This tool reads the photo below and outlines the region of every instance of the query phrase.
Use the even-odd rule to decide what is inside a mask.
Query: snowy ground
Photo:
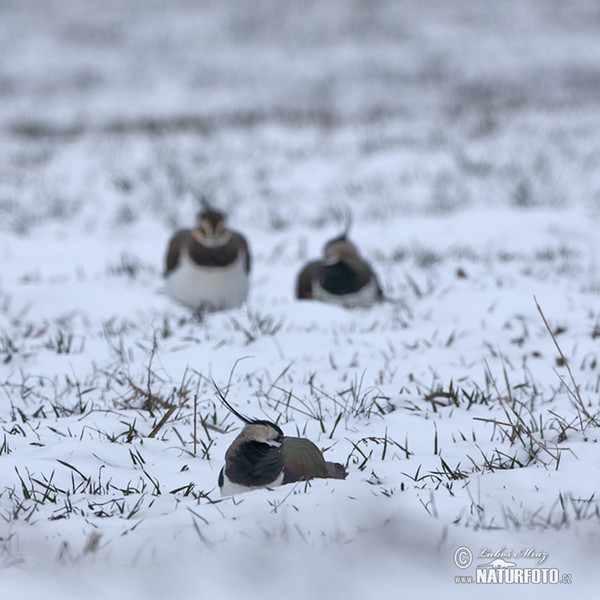
[[[276,1],[3,0],[0,4],[0,392],[0,583],[5,597],[58,598],[277,597],[405,598],[423,591],[453,597],[506,595],[506,585],[457,585],[455,576],[475,574],[482,550],[548,553],[542,565],[573,576],[567,594],[596,589],[591,557],[600,540],[598,432],[600,403],[600,118],[600,11],[595,0],[474,2],[312,1],[289,5]],[[250,241],[254,262],[250,299],[245,309],[195,318],[162,295],[161,269],[167,240],[175,228],[192,224],[197,205],[189,189],[207,192]],[[347,481],[319,481],[221,499],[215,482],[226,450],[240,426],[215,400],[212,378],[244,413],[276,419],[287,434],[304,434],[349,468]],[[292,299],[296,273],[340,228],[339,213],[348,205],[354,213],[353,238],[373,264],[393,301],[367,310],[350,311]],[[565,595],[566,584],[527,586],[527,596]],[[452,557],[464,545],[475,555],[472,567],[459,570]],[[514,558],[519,567],[536,567],[540,556]]]

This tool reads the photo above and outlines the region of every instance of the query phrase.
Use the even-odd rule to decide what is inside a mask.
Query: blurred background
[[[276,1],[107,0],[72,3],[68,0],[3,0],[0,4],[0,104],[1,152],[0,215],[3,230],[19,232],[49,218],[61,222],[80,219],[89,226],[127,224],[146,215],[172,225],[190,218],[188,186],[202,189],[241,221],[267,230],[289,227],[292,220],[315,227],[327,220],[329,207],[349,202],[362,220],[379,220],[382,215],[447,213],[471,207],[554,207],[570,203],[589,205],[598,201],[597,105],[600,92],[600,68],[597,57],[600,10],[594,0],[476,2],[345,0],[330,4],[307,0],[288,6]],[[103,203],[102,217],[97,218],[93,206]]]

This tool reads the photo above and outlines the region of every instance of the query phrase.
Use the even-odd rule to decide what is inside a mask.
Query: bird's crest
[[[243,415],[235,409],[232,406],[227,400],[218,386],[214,380],[211,380],[214,386],[217,393],[219,399],[224,406],[233,414],[241,420],[246,424],[251,424],[256,423],[256,420]]]
[[[190,188],[191,193],[196,199],[199,203],[202,211],[210,210],[212,207],[211,203],[207,195],[203,192],[193,188]]]
[[[353,214],[351,208],[347,205],[345,205],[343,211],[343,215],[345,223],[341,238],[342,237],[346,240],[348,236],[353,223]]]
[[[336,211],[336,221],[342,223],[343,227],[342,231],[340,235],[332,239],[329,243],[332,243],[340,241],[347,241],[353,222],[353,214],[351,208],[347,205],[345,205]]]
[[[261,419],[252,419],[242,414],[231,406],[213,379],[212,382],[217,392],[219,399],[224,406],[247,425],[264,425],[273,428],[281,435],[283,435],[281,428],[276,423],[272,421]]]

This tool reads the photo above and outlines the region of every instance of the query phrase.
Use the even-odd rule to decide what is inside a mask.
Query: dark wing
[[[177,267],[179,260],[179,256],[190,238],[191,230],[187,229],[178,231],[170,240],[167,252],[165,264],[164,276],[166,276]]]
[[[318,275],[319,269],[322,265],[322,261],[313,261],[303,267],[298,276],[296,290],[296,298],[301,299],[313,299],[312,290],[312,283],[314,278]]]
[[[326,478],[330,477],[326,462],[317,446],[309,440],[304,438],[283,437],[282,449],[284,466],[284,477],[283,484],[298,481],[304,481],[313,478]]]
[[[345,479],[347,475],[346,469],[342,464],[338,463],[331,462],[327,461],[326,464],[328,472],[328,477],[336,479]]]
[[[236,232],[232,232],[232,240],[234,240],[246,257],[245,272],[249,274],[251,267],[251,257],[248,244],[246,238],[240,234]]]

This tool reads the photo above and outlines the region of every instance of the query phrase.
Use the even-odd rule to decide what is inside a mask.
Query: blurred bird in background
[[[164,274],[167,294],[180,303],[192,309],[213,311],[239,308],[247,298],[251,260],[248,244],[244,236],[226,227],[226,218],[223,213],[209,206],[207,202],[203,201],[203,208],[197,216],[196,228],[192,229],[183,229],[174,234],[169,243]]]

